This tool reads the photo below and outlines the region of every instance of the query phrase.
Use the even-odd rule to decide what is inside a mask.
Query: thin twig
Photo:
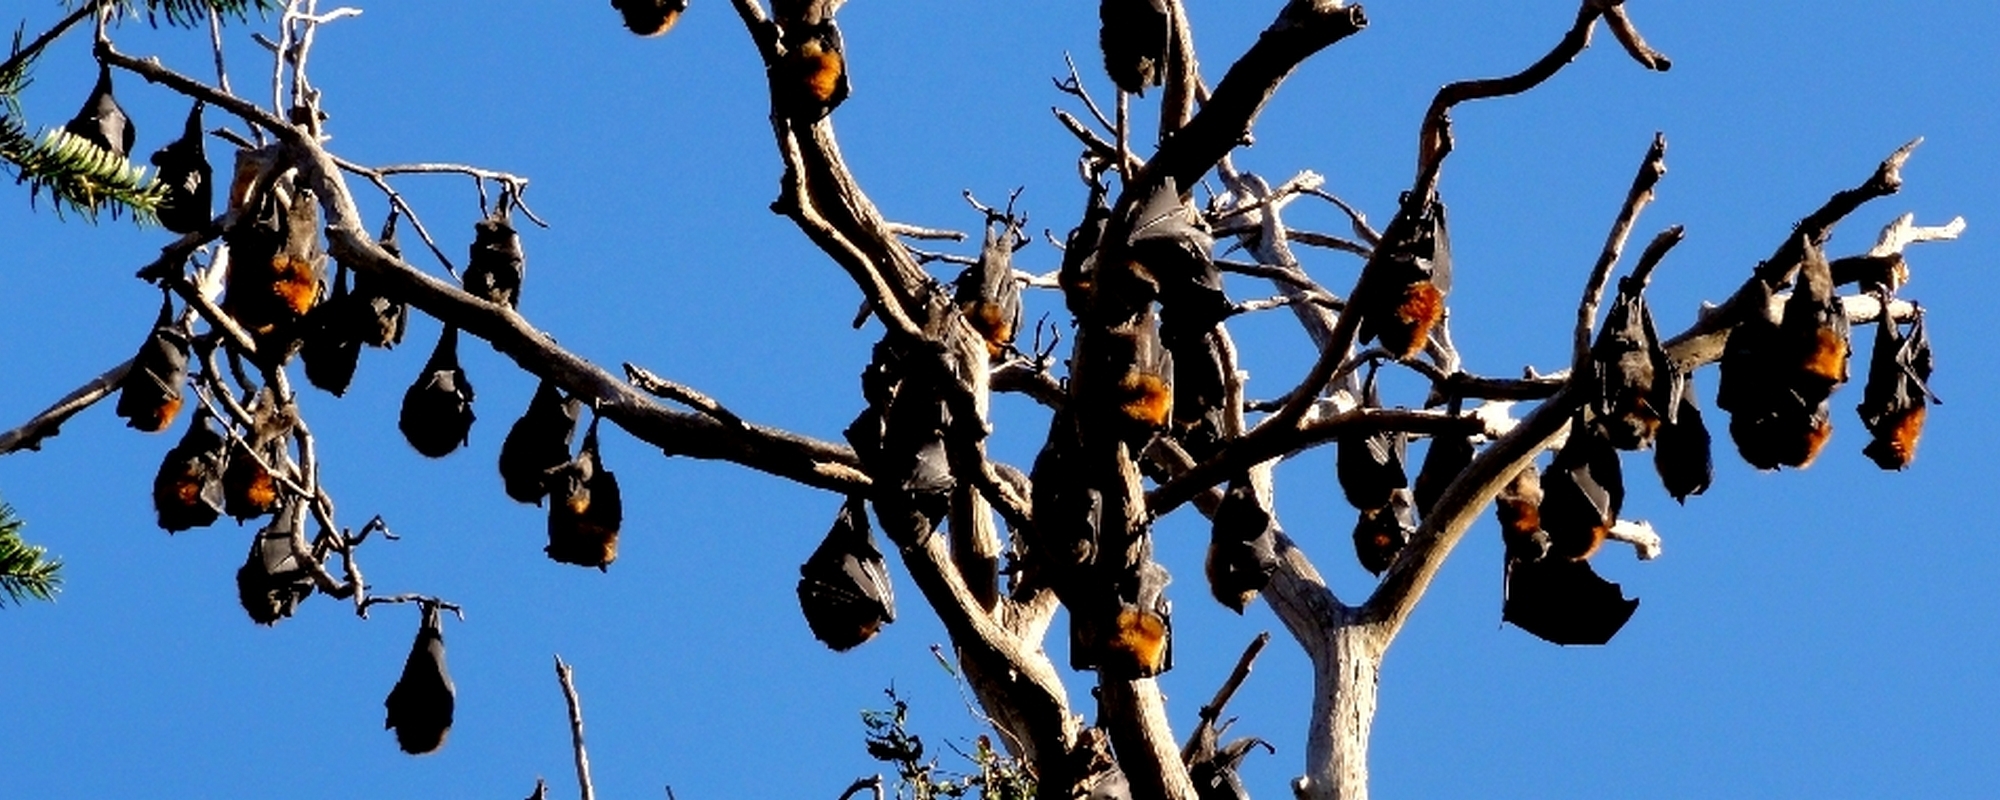
[[[134,363],[133,359],[115,366],[73,391],[23,424],[0,435],[0,456],[24,450],[39,450],[41,441],[58,434],[60,425],[92,405],[118,391]]]
[[[572,681],[572,669],[558,654],[554,658],[555,669],[568,709],[572,740],[581,800],[594,800],[594,793],[584,739],[583,719],[578,696]]]
[[[1664,160],[1666,141],[1663,134],[1656,133],[1611,230],[1604,247],[1589,276],[1579,308],[1575,331],[1573,359],[1576,365],[1583,365],[1588,359],[1599,305],[1611,272],[1620,256],[1639,214],[1653,199],[1655,186],[1666,171]]]
[[[660,377],[643,368],[628,362],[622,365],[629,381],[635,386],[653,395],[686,405],[704,413],[727,425],[745,430],[749,428],[742,419],[716,401],[695,389]]]

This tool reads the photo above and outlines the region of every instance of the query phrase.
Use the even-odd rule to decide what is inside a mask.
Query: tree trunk
[[[1314,707],[1307,744],[1307,774],[1293,786],[1296,796],[1313,800],[1365,800],[1368,796],[1367,747],[1376,710],[1380,663],[1383,651],[1378,628],[1349,622],[1330,631],[1320,652],[1313,654],[1315,681]]]

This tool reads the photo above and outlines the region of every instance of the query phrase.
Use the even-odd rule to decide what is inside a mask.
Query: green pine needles
[[[12,604],[17,605],[29,599],[50,601],[62,586],[61,560],[46,558],[44,548],[28,544],[20,538],[24,522],[16,514],[10,505],[0,504],[0,608]]]
[[[146,224],[153,221],[164,191],[141,167],[61,130],[48,130],[39,141],[30,138],[18,120],[0,113],[0,158],[19,181],[29,185],[31,203],[46,191],[58,213],[71,210],[94,222],[99,212],[109,210],[115,219],[122,210],[131,212],[136,220]]]
[[[224,18],[247,19],[252,11],[262,14],[269,11],[282,9],[284,4],[278,0],[98,0],[99,4],[113,6],[120,16],[138,17],[143,15],[151,25],[157,27],[163,19],[170,26],[188,28],[207,24],[211,9]],[[69,4],[73,9],[85,3],[78,0],[71,0]]]

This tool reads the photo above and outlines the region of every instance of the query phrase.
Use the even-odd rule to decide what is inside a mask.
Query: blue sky
[[[1379,797],[1980,796],[1999,779],[2000,611],[1988,587],[1996,564],[1993,310],[2000,69],[1989,55],[2000,13],[1980,3],[1631,2],[1647,38],[1675,59],[1669,74],[1642,72],[1608,38],[1532,95],[1462,107],[1443,185],[1456,247],[1455,332],[1470,369],[1495,376],[1562,364],[1579,287],[1653,131],[1667,132],[1669,172],[1636,235],[1683,223],[1689,236],[1657,273],[1651,299],[1662,328],[1684,328],[1701,300],[1720,300],[1828,193],[1858,183],[1895,146],[1923,134],[1903,194],[1866,206],[1838,231],[1835,254],[1865,251],[1881,225],[1909,210],[1923,225],[1968,218],[1962,241],[1914,247],[1910,296],[1929,308],[1942,397],[1914,467],[1886,475],[1859,455],[1858,383],[1837,396],[1834,442],[1809,471],[1759,475],[1718,442],[1717,486],[1681,508],[1656,489],[1643,459],[1632,463],[1627,515],[1650,520],[1667,536],[1664,558],[1647,564],[1610,550],[1596,564],[1644,604],[1610,647],[1561,650],[1499,623],[1499,544],[1489,523],[1467,538],[1386,660],[1371,762]],[[794,604],[796,569],[830,524],[840,499],[724,464],[671,459],[616,432],[603,445],[628,501],[621,557],[607,575],[546,561],[541,511],[506,500],[493,467],[501,438],[535,384],[480,343],[461,347],[478,399],[471,446],[439,462],[420,458],[395,433],[396,407],[438,332],[420,319],[403,348],[368,352],[349,396],[304,395],[334,494],[349,525],[380,512],[404,538],[365,547],[362,564],[378,590],[434,592],[468,608],[445,632],[461,710],[446,748],[423,759],[401,755],[379,721],[417,620],[413,608],[381,608],[366,623],[322,597],[272,630],[247,622],[231,582],[252,531],[226,523],[169,538],[154,528],[146,491],[173,434],[138,435],[101,407],[73,421],[40,452],[0,458],[0,492],[29,520],[29,537],[65,558],[69,583],[59,602],[0,611],[0,760],[20,796],[265,796],[484,797],[523,796],[539,774],[567,792],[569,743],[550,653],[575,665],[602,797],[830,797],[867,772],[858,714],[894,683],[936,752],[981,730],[929,650],[945,636],[905,579],[900,620],[873,643],[839,656],[813,642]],[[879,329],[849,330],[859,293],[791,224],[767,211],[779,178],[754,51],[727,3],[701,0],[666,38],[632,38],[605,3],[384,4],[323,30],[312,63],[338,153],[362,163],[457,160],[530,176],[529,202],[554,227],[523,232],[530,265],[521,311],[569,347],[607,366],[630,360],[716,396],[746,418],[834,440],[860,406],[856,376]],[[1084,2],[863,2],[842,12],[855,88],[834,122],[852,168],[890,218],[971,230],[962,188],[993,199],[1020,185],[1033,230],[1067,231],[1081,205],[1073,141],[1048,115],[1068,51],[1102,99],[1094,9]],[[1542,54],[1570,23],[1573,2],[1370,4],[1371,28],[1300,68],[1269,108],[1237,164],[1279,181],[1304,168],[1381,221],[1408,180],[1420,115],[1438,84],[1512,72]],[[60,220],[17,189],[1,198],[0,425],[11,426],[132,352],[150,324],[159,296],[131,276],[167,238],[158,230]],[[1250,758],[1244,777],[1258,797],[1280,797],[1300,766],[1310,669],[1261,602],[1240,619],[1209,602],[1199,573],[1206,529],[1186,510],[1160,525],[1160,556],[1175,575],[1177,669],[1162,680],[1182,733],[1245,643],[1263,629],[1278,635],[1230,712],[1280,751]],[[1345,599],[1371,588],[1347,544],[1351,520],[1322,449],[1279,468],[1279,515]],[[1233,323],[1258,397],[1289,389],[1313,355],[1288,314]],[[1203,70],[1213,80],[1273,16],[1278,4],[1191,0]],[[89,90],[88,37],[72,37],[44,58],[25,103],[33,121],[60,125]],[[467,179],[413,177],[397,183],[460,259],[479,211]],[[177,134],[185,102],[125,76],[118,87],[147,154]],[[208,75],[206,36],[125,25],[120,47]],[[1025,466],[1046,418],[1025,400],[997,399],[997,457]],[[226,31],[238,87],[269,80],[250,26]],[[1351,284],[1355,259],[1309,251],[1306,267],[1337,291]],[[1338,232],[1332,209],[1301,203],[1288,217],[1296,226]],[[1041,242],[1017,256],[1025,269],[1053,268],[1058,253]],[[12,9],[35,29],[59,15],[55,2]],[[1030,317],[1062,318],[1058,297],[1030,295]],[[1390,381],[1389,403],[1418,403],[1417,385]],[[1708,372],[1702,402],[1721,438]],[[357,188],[372,218],[384,204]]]

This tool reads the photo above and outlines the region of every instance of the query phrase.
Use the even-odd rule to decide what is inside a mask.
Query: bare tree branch
[[[572,680],[572,668],[557,654],[554,658],[555,671],[567,705],[579,791],[581,800],[594,800],[594,792],[584,738],[583,720],[579,699]]]

